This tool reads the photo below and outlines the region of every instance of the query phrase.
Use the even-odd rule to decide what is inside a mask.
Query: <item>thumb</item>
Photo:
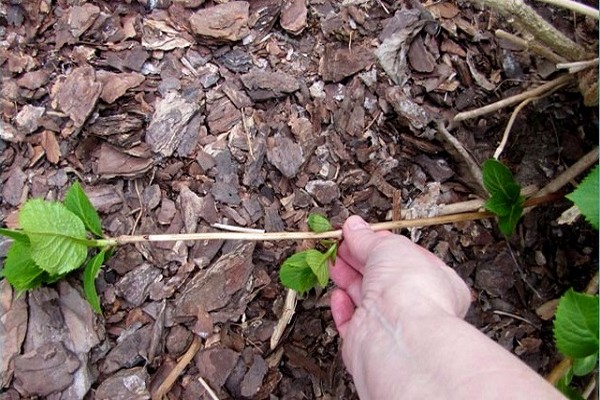
[[[352,216],[347,219],[342,228],[343,240],[339,250],[338,255],[346,261],[350,265],[359,271],[361,274],[364,273],[364,266],[370,253],[377,244],[381,241],[382,237],[388,235],[390,232],[383,232],[375,233],[371,228],[368,223],[358,216]]]

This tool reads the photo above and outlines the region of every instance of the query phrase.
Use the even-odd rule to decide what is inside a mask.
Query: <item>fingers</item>
[[[347,330],[347,324],[351,319],[354,313],[355,306],[347,293],[340,289],[335,289],[331,296],[331,311],[336,327],[342,338],[344,338]]]
[[[340,288],[346,291],[355,305],[359,306],[361,304],[362,290],[362,275],[355,269],[351,266],[347,264],[343,258],[337,256],[335,265],[329,267],[330,277],[336,284]]]
[[[372,249],[381,239],[384,234],[375,233],[365,221],[360,216],[352,216],[347,219],[343,226],[343,240],[337,255],[345,260],[347,264],[357,270],[360,274],[364,274],[364,266],[368,256]]]

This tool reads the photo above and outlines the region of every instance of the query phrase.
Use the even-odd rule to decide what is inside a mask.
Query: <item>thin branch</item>
[[[495,152],[493,158],[497,160],[500,156],[504,149],[507,143],[510,132],[518,114],[525,106],[531,102],[539,99],[541,97],[532,97],[525,100],[518,105],[513,111],[505,129],[500,143]]]
[[[574,62],[566,63],[557,63],[556,68],[559,69],[566,69],[572,74],[583,70],[590,67],[597,66],[599,62],[599,57],[591,60]]]
[[[270,349],[272,350],[276,348],[279,343],[287,325],[288,325],[294,315],[297,302],[297,291],[288,288],[287,291],[283,310],[282,314],[277,323],[270,340]]]
[[[152,400],[162,400],[165,395],[170,391],[174,383],[189,364],[202,346],[201,340],[198,336],[194,336],[194,339],[187,351],[171,371],[152,396]]]
[[[198,377],[198,380],[200,383],[204,388],[212,400],[219,400],[218,396],[216,394],[208,384],[202,377]]]
[[[567,59],[555,53],[543,45],[538,43],[534,40],[527,40],[516,36],[510,33],[500,29],[494,31],[497,38],[506,40],[522,48],[530,50],[534,53],[554,63],[563,63],[567,61]]]
[[[469,0],[474,3],[482,3],[492,8],[502,15],[520,25],[537,39],[557,53],[571,61],[578,61],[586,58],[586,52],[584,48],[569,38],[551,24],[546,21],[536,12],[522,0]]]
[[[587,170],[593,165],[597,163],[599,154],[598,147],[597,147],[585,155],[574,164],[561,174],[550,182],[534,196],[538,197],[546,195],[550,193],[555,193],[578,176]]]
[[[538,1],[553,5],[570,10],[583,15],[589,16],[596,19],[599,19],[599,10],[577,2],[569,0],[538,0]]]
[[[575,78],[571,75],[564,75],[535,88],[499,101],[474,110],[459,113],[454,117],[454,121],[461,121],[474,118],[494,112],[501,109],[521,102],[531,97],[536,97],[542,95],[550,90],[559,88],[572,82]]]

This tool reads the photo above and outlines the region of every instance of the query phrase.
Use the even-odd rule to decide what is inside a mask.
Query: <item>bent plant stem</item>
[[[126,235],[106,239],[110,245],[121,245],[133,243],[196,240],[235,240],[258,241],[295,240],[310,239],[314,240],[329,239],[342,239],[342,230],[333,230],[321,233],[307,232],[267,232],[263,233],[241,232],[212,232],[181,234],[168,234]],[[434,217],[376,223],[370,225],[374,231],[387,230],[415,227],[421,227],[482,219],[493,217],[493,214],[485,211],[479,211],[445,215]],[[531,198],[524,203],[526,207],[533,206],[554,201],[563,195],[550,194],[541,197]]]

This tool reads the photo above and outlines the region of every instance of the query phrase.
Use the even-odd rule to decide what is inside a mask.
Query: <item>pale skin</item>
[[[373,232],[361,217],[353,216],[343,226],[343,240],[339,249],[335,265],[330,267],[331,277],[338,287],[332,292],[331,303],[332,315],[343,341],[342,352],[345,365],[352,376],[361,399],[541,399],[565,399],[558,391],[513,355],[463,320],[471,301],[470,293],[466,285],[454,271],[431,253],[404,237],[386,232]]]

